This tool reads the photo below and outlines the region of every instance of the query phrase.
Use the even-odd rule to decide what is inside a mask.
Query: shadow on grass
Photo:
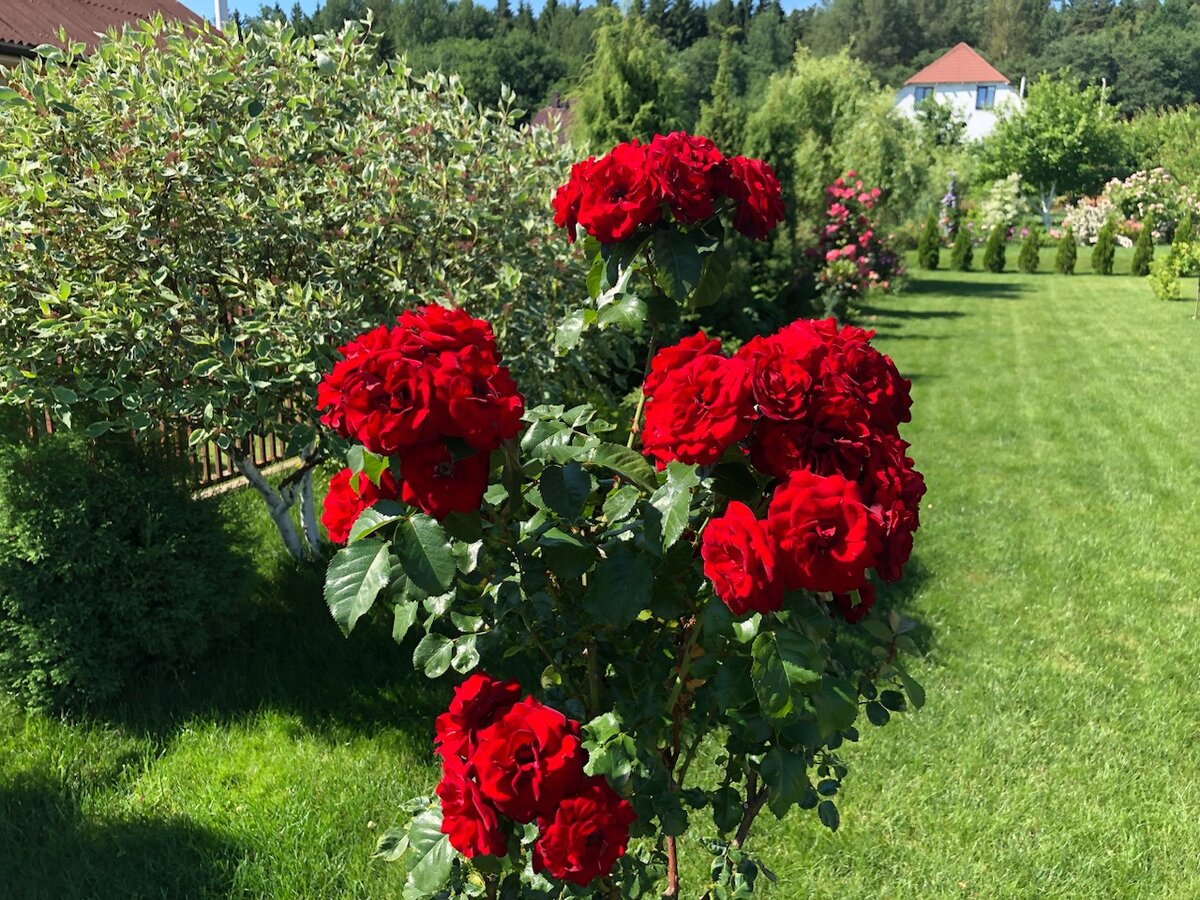
[[[71,792],[42,779],[28,777],[0,789],[0,894],[15,898],[125,898],[218,896],[227,894],[241,850],[226,839],[183,818],[148,818],[108,823],[88,821]]]
[[[967,280],[955,278],[940,279],[931,279],[913,278],[904,288],[903,292],[897,296],[897,303],[901,303],[904,295],[938,294],[987,299],[1013,299],[1028,292],[1026,287],[1004,280],[1004,274],[993,276],[998,280]],[[901,310],[897,312],[910,312],[916,318],[943,318],[956,317],[964,314],[939,311],[911,310]]]
[[[281,562],[273,576],[259,585],[255,604],[248,603],[231,636],[189,672],[152,677],[113,708],[92,715],[162,740],[169,740],[184,723],[197,719],[225,724],[268,709],[297,716],[312,735],[340,742],[348,732],[368,737],[380,730],[397,728],[425,734],[433,717],[444,709],[450,690],[449,685],[435,685],[412,668],[413,639],[400,646],[390,638],[390,617],[383,614],[365,617],[349,638],[344,637],[328,613],[322,594],[324,565],[299,565]]]

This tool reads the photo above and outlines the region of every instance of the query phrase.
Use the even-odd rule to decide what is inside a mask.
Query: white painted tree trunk
[[[275,524],[282,540],[290,555],[297,560],[306,560],[309,556],[291,517],[291,507],[294,501],[294,492],[288,491],[289,497],[272,487],[252,460],[234,451],[230,451],[231,456],[239,471],[243,474],[264,500],[271,518]]]
[[[1051,226],[1051,210],[1055,198],[1056,188],[1056,183],[1050,183],[1049,192],[1039,189],[1039,200],[1041,208],[1044,229],[1048,232]]]

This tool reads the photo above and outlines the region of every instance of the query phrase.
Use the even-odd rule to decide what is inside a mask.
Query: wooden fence
[[[210,441],[194,447],[189,446],[191,428],[185,425],[171,426],[162,425],[159,429],[164,451],[185,462],[189,484],[198,489],[213,487],[242,477],[229,454]],[[264,436],[254,436],[249,439],[251,461],[260,469],[289,459],[285,441],[272,431]],[[31,414],[28,432],[32,438],[38,433],[48,434],[54,432],[55,424],[47,412],[39,416]]]

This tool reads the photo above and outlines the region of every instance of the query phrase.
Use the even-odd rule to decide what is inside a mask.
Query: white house
[[[996,122],[996,112],[1006,105],[1021,103],[1021,96],[1009,80],[966,43],[960,43],[910,78],[896,94],[895,109],[910,117],[915,117],[917,104],[930,99],[949,105],[966,123],[965,136],[970,140],[983,138],[992,131]]]

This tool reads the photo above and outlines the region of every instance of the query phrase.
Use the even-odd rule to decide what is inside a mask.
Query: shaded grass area
[[[344,639],[323,608],[320,568],[297,568],[276,551],[274,534],[247,491],[224,499],[225,513],[242,521],[256,559],[260,585],[231,642],[192,671],[157,677],[116,709],[73,721],[0,708],[0,895],[16,897],[369,897],[400,893],[399,870],[369,860],[379,830],[400,819],[399,804],[433,785],[430,741],[433,717],[444,705],[448,688],[434,688],[411,673],[411,649],[395,646],[384,621]]]
[[[1200,408],[1187,389],[1200,336],[1189,305],[1157,303],[1144,282],[1126,277],[953,273],[916,273],[910,291],[868,309],[863,320],[913,383],[915,414],[905,433],[930,485],[913,563],[884,600],[920,620],[929,707],[878,730],[864,725],[864,742],[850,751],[840,830],[831,835],[807,812],[776,822],[767,814],[751,846],[783,879],[767,896],[848,898],[1200,896],[1200,711],[1200,606],[1196,601],[1200,559]],[[432,787],[431,721],[449,693],[411,674],[411,649],[393,646],[385,621],[343,640],[323,609],[320,570],[297,569],[281,557],[251,494],[227,497],[226,513],[242,519],[256,555],[260,585],[233,642],[194,671],[154,681],[111,714],[73,721],[0,708],[0,897],[399,897],[399,871],[368,859],[379,829],[398,821],[401,802]],[[699,872],[700,853],[686,846],[689,874]]]
[[[932,630],[933,644],[921,668],[930,706],[881,730],[871,728],[851,756],[839,833],[828,834],[808,815],[770,824],[757,847],[790,887],[772,896],[853,897],[1200,897],[1200,716],[1197,712],[1197,678],[1200,671],[1200,452],[1200,408],[1189,389],[1200,338],[1189,304],[1157,302],[1144,282],[1129,277],[919,272],[913,290],[870,309],[864,324],[879,329],[878,343],[913,380],[914,420],[905,432],[930,485],[915,560],[926,571],[902,604]]]

